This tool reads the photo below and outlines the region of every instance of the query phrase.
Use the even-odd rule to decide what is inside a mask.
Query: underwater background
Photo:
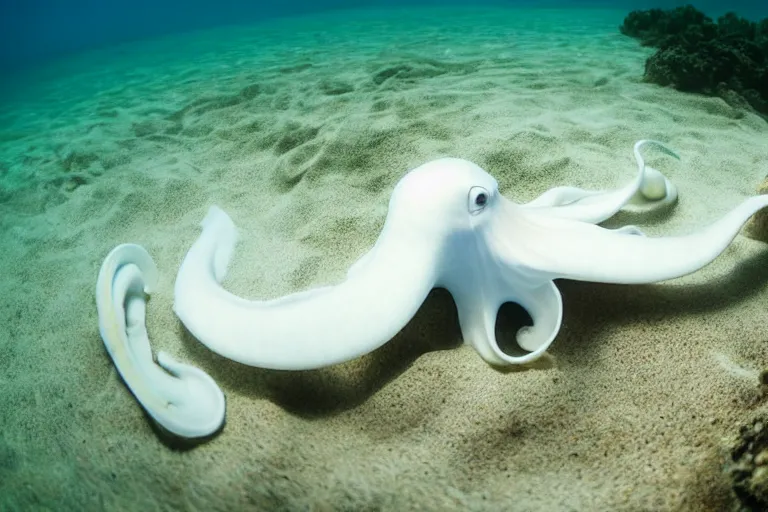
[[[311,371],[276,371],[239,365],[210,351],[185,329],[173,312],[173,280],[210,204],[229,211],[241,235],[224,287],[239,296],[265,299],[338,282],[381,233],[393,187],[408,170],[446,155],[471,160],[496,177],[504,196],[521,203],[562,184],[604,191],[626,185],[637,170],[631,147],[639,139],[659,139],[680,154],[680,160],[645,149],[646,162],[672,180],[681,195],[673,208],[647,215],[624,209],[602,225],[608,228],[637,225],[650,237],[699,231],[751,196],[768,192],[768,37],[768,3],[741,1],[667,2],[339,1],[315,2],[30,1],[0,3],[0,511],[55,510],[550,510],[682,511],[768,510],[768,215],[759,214],[714,263],[691,275],[657,284],[629,286],[558,280],[564,303],[563,327],[542,362],[508,371],[494,370],[463,342],[454,303],[446,290],[433,290],[414,318],[388,344],[351,362]],[[147,325],[153,354],[161,350],[210,374],[226,396],[225,428],[199,444],[183,445],[156,426],[123,382],[100,336],[95,287],[100,267],[110,250],[122,242],[144,245],[159,267],[159,281],[147,304]],[[526,320],[505,304],[496,323],[497,337],[511,339]]]
[[[406,8],[419,6],[512,7],[548,7],[552,8],[603,7],[627,10],[676,7],[690,3],[683,1],[654,1],[635,0],[620,2],[601,0],[564,2],[552,0],[536,1],[487,0],[479,2],[470,2],[457,0],[424,0],[416,1],[394,0],[332,0],[320,2],[304,1],[269,2],[240,0],[227,0],[216,2],[197,0],[182,2],[142,0],[105,2],[76,0],[67,2],[52,0],[34,0],[26,2],[4,2],[0,7],[0,66],[6,70],[23,66],[33,66],[43,60],[75,51],[121,42],[228,24],[245,24],[279,16],[299,16],[336,9],[353,8]],[[729,2],[708,0],[696,3],[696,7],[712,16],[717,16],[731,9],[748,18],[763,18],[768,9],[764,2],[743,0]]]

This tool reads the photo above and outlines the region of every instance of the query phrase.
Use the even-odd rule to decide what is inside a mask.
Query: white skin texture
[[[223,393],[212,378],[200,369],[179,362],[167,353],[159,352],[156,365],[153,360],[145,322],[146,314],[146,296],[155,288],[158,278],[158,271],[151,257],[143,247],[133,244],[122,244],[113,249],[104,260],[97,279],[96,296],[100,332],[106,349],[127,386],[152,419],[165,430],[180,438],[193,439],[206,437],[215,433],[223,424],[225,416],[225,401]]]
[[[189,331],[214,352],[241,363],[264,368],[296,370],[325,367],[369,353],[391,339],[416,313],[431,289],[439,286],[448,290],[456,301],[463,338],[490,364],[500,366],[528,363],[542,356],[557,335],[562,319],[561,295],[552,280],[560,278],[588,281],[629,284],[658,282],[692,273],[714,260],[732,241],[748,218],[768,204],[768,195],[749,198],[715,223],[691,235],[648,238],[633,226],[612,230],[597,225],[624,207],[670,205],[678,198],[674,186],[659,172],[644,165],[639,149],[650,142],[674,157],[678,155],[656,141],[639,141],[633,148],[639,171],[631,183],[614,191],[591,191],[570,187],[556,187],[528,204],[518,204],[500,195],[496,179],[476,165],[463,159],[445,158],[426,163],[406,174],[393,189],[385,225],[373,248],[352,266],[343,282],[270,300],[248,300],[234,295],[221,286],[237,240],[236,226],[224,211],[213,205],[202,223],[202,232],[184,259],[176,279],[174,310]],[[498,310],[504,302],[516,302],[527,310],[534,324],[517,332],[517,343],[528,353],[510,356],[499,348],[494,332]]]

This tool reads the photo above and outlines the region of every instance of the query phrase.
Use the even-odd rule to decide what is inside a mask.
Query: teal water
[[[225,1],[215,16],[209,4],[93,3],[46,10],[35,2],[2,19],[6,65],[0,100],[0,442],[0,510],[664,510],[717,511],[738,507],[724,464],[742,425],[757,435],[767,402],[758,381],[768,359],[764,316],[768,303],[764,244],[740,235],[715,264],[687,278],[657,285],[624,287],[559,281],[566,303],[564,328],[551,349],[552,362],[528,371],[495,372],[461,343],[455,306],[448,295],[436,290],[398,336],[378,351],[338,367],[306,372],[278,372],[242,366],[215,355],[185,331],[172,312],[174,276],[209,204],[221,204],[233,215],[242,237],[225,287],[244,297],[273,297],[342,280],[349,265],[376,242],[393,186],[407,170],[437,157],[471,158],[498,178],[503,195],[523,202],[559,184],[606,190],[626,183],[636,171],[631,145],[642,137],[663,140],[681,154],[681,162],[650,152],[647,162],[670,177],[681,192],[673,210],[649,217],[622,211],[607,227],[637,224],[651,237],[697,230],[754,193],[766,176],[768,127],[763,116],[716,96],[684,93],[642,81],[645,61],[654,51],[617,31],[630,6],[537,8],[415,7],[325,10],[350,3],[242,7]],[[124,242],[140,243],[154,256],[162,276],[147,305],[151,345],[205,370],[218,382],[227,398],[227,423],[219,436],[188,451],[164,442],[117,373],[99,335],[95,303],[96,274],[107,252]],[[515,333],[516,316],[500,315],[499,333]]]
[[[5,70],[30,67],[57,57],[118,43],[219,26],[248,24],[276,17],[307,15],[336,9],[385,8],[397,7],[406,9],[419,6],[494,7],[518,7],[573,8],[586,7],[615,8],[628,11],[653,7],[668,8],[689,3],[684,1],[666,0],[625,0],[618,2],[603,0],[551,0],[535,2],[531,0],[487,0],[469,3],[461,0],[394,0],[326,0],[315,2],[293,0],[279,3],[226,0],[215,2],[196,0],[187,2],[138,0],[130,1],[118,0],[108,4],[92,0],[75,0],[64,3],[53,0],[35,0],[27,2],[4,2],[0,7],[0,66]],[[748,0],[725,1],[705,0],[694,4],[712,16],[716,16],[727,10],[733,10],[744,16],[758,19],[764,17],[768,9],[764,3]]]

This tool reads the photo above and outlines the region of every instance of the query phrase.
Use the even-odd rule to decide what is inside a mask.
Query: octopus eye
[[[490,193],[484,187],[475,186],[470,189],[469,196],[469,201],[468,208],[470,213],[477,214],[485,208],[489,201],[490,197]]]

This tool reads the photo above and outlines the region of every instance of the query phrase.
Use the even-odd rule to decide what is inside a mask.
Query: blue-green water
[[[217,203],[231,215],[242,235],[223,287],[242,297],[265,299],[338,282],[378,238],[394,186],[408,170],[445,155],[469,159],[495,176],[505,197],[521,203],[560,185],[608,191],[637,182],[632,146],[639,139],[660,139],[680,154],[680,161],[646,147],[646,161],[678,187],[680,199],[659,212],[621,211],[603,227],[637,225],[651,238],[698,231],[756,193],[768,170],[768,122],[732,97],[683,92],[642,80],[646,59],[655,51],[617,30],[628,12],[643,3],[535,3],[545,9],[498,2],[491,8],[385,2],[312,4],[162,3],[134,2],[2,5],[3,71],[0,87],[0,511],[301,510],[559,511],[580,510],[721,512],[738,506],[725,467],[733,440],[745,425],[752,451],[767,417],[765,386],[768,279],[765,243],[739,235],[712,265],[678,280],[634,287],[557,280],[564,302],[563,326],[542,363],[526,371],[495,371],[464,345],[455,303],[445,290],[432,292],[409,323],[383,347],[347,363],[310,371],[278,371],[242,365],[215,354],[187,332],[174,312],[174,278],[209,206]],[[120,243],[140,243],[156,261],[161,276],[146,305],[152,355],[162,350],[211,374],[227,398],[226,425],[215,437],[184,452],[164,440],[119,375],[101,337],[95,299],[97,273],[106,255]],[[570,233],[554,236],[500,229],[498,246],[526,250],[540,240],[563,244],[552,259],[563,259],[588,246]],[[506,303],[498,312],[496,335],[511,345],[524,315]],[[744,15],[760,12],[753,4],[700,4],[712,16],[734,7]],[[439,181],[411,196],[429,200],[442,189]],[[379,311],[347,304],[375,324]],[[664,268],[664,258],[648,258],[647,266]]]
[[[532,6],[543,7],[597,7],[630,10],[654,7],[667,8],[690,3],[685,1],[663,0],[625,0],[621,1],[601,0],[486,0],[475,2],[464,0],[361,0],[287,1],[283,2],[234,0],[211,1],[207,0],[180,1],[132,0],[103,1],[99,0],[74,0],[65,2],[54,0],[7,1],[0,2],[0,69],[7,71],[14,68],[33,66],[39,62],[78,51],[115,43],[203,28],[260,21],[271,17],[303,15],[344,8],[366,8],[435,6],[480,7],[485,6],[508,7]],[[735,10],[744,16],[756,18],[768,14],[768,3],[756,0],[717,1],[705,0],[694,4],[712,16],[727,10]]]

